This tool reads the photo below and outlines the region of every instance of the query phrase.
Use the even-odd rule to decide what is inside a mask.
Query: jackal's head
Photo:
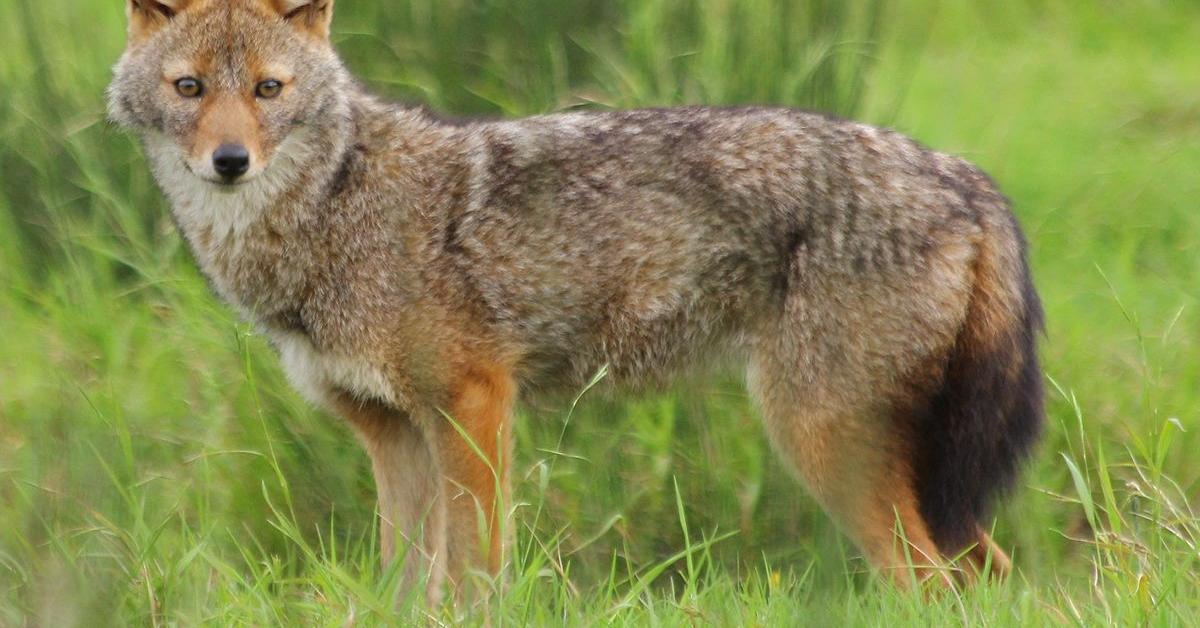
[[[189,172],[171,176],[194,176],[216,187],[229,189],[260,176],[289,151],[288,138],[299,134],[301,129],[328,125],[331,117],[344,116],[346,75],[328,40],[333,0],[125,0],[128,19],[128,43],[109,88],[109,112],[113,120],[140,133],[172,162],[168,167]]]

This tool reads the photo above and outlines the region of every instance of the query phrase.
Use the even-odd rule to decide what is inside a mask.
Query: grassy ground
[[[446,112],[520,114],[579,106],[767,102],[822,108],[897,127],[935,147],[968,156],[992,172],[1012,198],[1031,240],[1035,273],[1049,313],[1044,365],[1052,390],[1048,435],[1016,495],[997,519],[997,538],[1012,550],[1020,572],[1008,582],[930,601],[894,591],[867,577],[862,561],[770,456],[737,380],[692,383],[670,394],[631,402],[589,392],[572,414],[563,402],[528,411],[518,427],[516,538],[504,593],[469,617],[502,623],[811,624],[1192,624],[1200,610],[1200,521],[1189,507],[1197,499],[1200,396],[1200,215],[1200,44],[1200,11],[1177,2],[1138,0],[1089,8],[1066,2],[966,3],[906,2],[848,12],[833,0],[803,5],[785,0],[341,2],[337,43],[357,73],[387,95],[425,101]],[[286,385],[264,340],[211,297],[173,230],[136,145],[103,123],[102,91],[122,43],[123,17],[116,0],[10,0],[0,4],[0,449],[0,624],[378,624],[394,621],[395,578],[378,570],[368,463],[343,427],[302,403]],[[455,620],[453,612],[399,601],[401,619]]]

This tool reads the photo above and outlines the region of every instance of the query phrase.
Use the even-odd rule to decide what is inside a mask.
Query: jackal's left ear
[[[191,0],[126,0],[126,11],[128,19],[128,30],[131,41],[138,41],[147,37],[165,25],[190,4]]]
[[[333,11],[334,0],[273,0],[276,8],[284,18],[298,28],[312,35],[322,39],[328,39]]]

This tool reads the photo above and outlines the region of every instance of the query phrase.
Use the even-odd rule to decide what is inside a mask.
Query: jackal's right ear
[[[333,10],[334,0],[271,0],[277,11],[289,22],[301,30],[319,39],[328,39]]]
[[[146,38],[164,26],[189,4],[190,0],[126,0],[126,11],[128,19],[128,29],[130,42],[140,41]]]

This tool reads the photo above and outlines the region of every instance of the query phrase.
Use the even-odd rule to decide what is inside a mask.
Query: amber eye
[[[188,98],[192,98],[199,97],[203,91],[203,87],[200,81],[191,77],[185,77],[177,80],[174,84],[178,93],[182,96]]]
[[[256,96],[260,98],[269,99],[277,97],[281,92],[283,85],[280,81],[273,79],[268,79],[257,84],[255,91]]]

